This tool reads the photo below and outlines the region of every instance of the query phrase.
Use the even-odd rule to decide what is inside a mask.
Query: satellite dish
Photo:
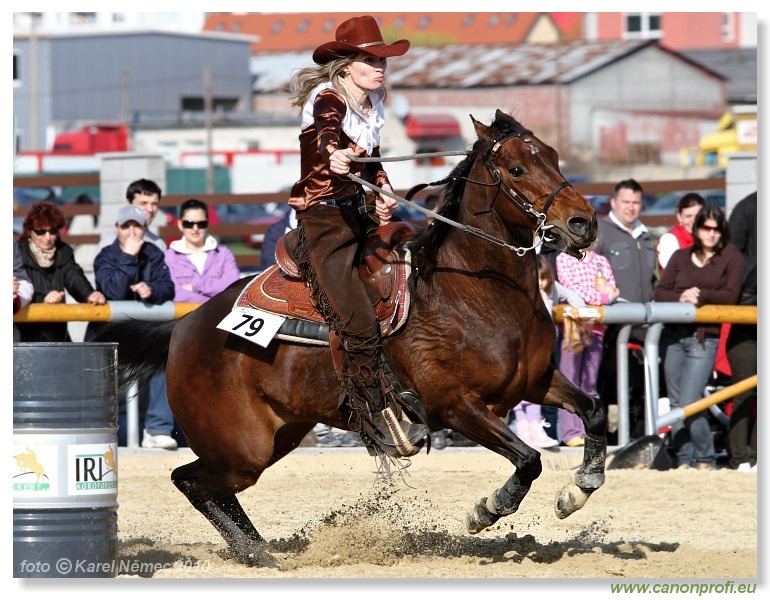
[[[392,109],[394,113],[399,119],[403,121],[408,116],[410,112],[410,108],[408,100],[402,95],[399,95],[394,98],[392,105]]]

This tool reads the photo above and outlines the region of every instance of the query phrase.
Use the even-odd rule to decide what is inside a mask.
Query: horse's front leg
[[[487,497],[483,497],[466,516],[466,526],[469,533],[474,534],[483,530],[495,523],[502,517],[515,513],[528,492],[532,484],[542,473],[542,465],[539,452],[528,446],[513,433],[502,419],[494,414],[480,401],[473,402],[459,402],[454,405],[453,418],[446,423],[448,427],[511,461],[516,469],[514,473],[505,484]]]
[[[607,448],[606,432],[607,428],[607,416],[601,401],[584,393],[570,382],[560,371],[553,369],[548,390],[542,401],[531,400],[545,405],[562,408],[578,415],[584,423],[585,435],[584,458],[572,481],[557,493],[555,501],[555,511],[560,520],[567,517],[583,507],[592,493],[604,484],[605,478],[605,468]]]

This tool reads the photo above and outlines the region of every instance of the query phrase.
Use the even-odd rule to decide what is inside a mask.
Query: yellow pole
[[[723,388],[706,397],[700,399],[682,408],[685,417],[688,417],[724,400],[731,398],[741,393],[757,386],[757,382],[758,378],[756,374],[729,386]]]

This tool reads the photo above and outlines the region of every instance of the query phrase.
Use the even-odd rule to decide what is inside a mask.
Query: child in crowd
[[[541,406],[524,400],[513,409],[515,419],[513,423],[514,431],[519,438],[531,447],[546,448],[555,446],[560,443],[544,431],[544,420],[542,419]],[[550,315],[554,304],[567,303],[577,307],[586,306],[579,295],[566,288],[556,281],[551,265],[544,256],[538,254],[538,278],[541,295]]]
[[[582,261],[563,253],[556,257],[557,277],[561,284],[579,295],[587,305],[607,305],[615,301],[619,294],[613,272],[609,262],[605,257],[594,252],[598,239],[591,245]],[[590,335],[582,349],[571,346],[562,348],[559,366],[562,373],[574,384],[587,394],[598,398],[597,385],[597,377],[602,355],[603,339],[606,326],[593,322],[590,326]],[[584,446],[585,431],[583,422],[578,416],[563,409],[558,409],[559,423],[562,439],[566,446]]]

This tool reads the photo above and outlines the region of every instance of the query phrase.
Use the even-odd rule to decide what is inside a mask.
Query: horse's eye
[[[512,176],[516,178],[521,177],[524,173],[524,168],[519,165],[517,165],[510,168],[509,172]]]

